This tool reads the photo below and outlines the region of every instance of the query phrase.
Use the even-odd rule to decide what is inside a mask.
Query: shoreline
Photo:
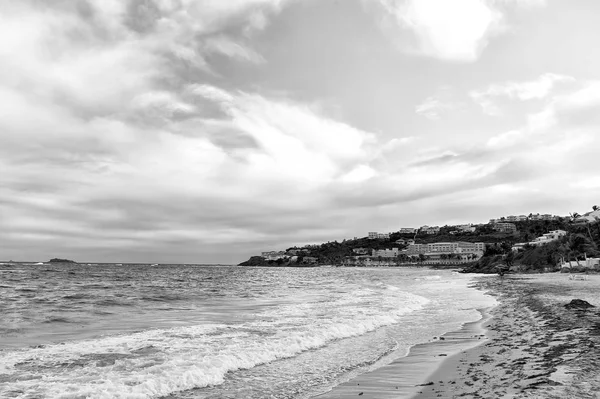
[[[463,324],[460,329],[446,333],[439,339],[412,346],[406,355],[376,369],[356,376],[315,397],[321,399],[338,399],[356,397],[376,399],[395,398],[425,399],[442,398],[548,398],[552,399],[575,398],[600,399],[600,275],[590,275],[589,280],[569,280],[565,273],[508,275],[503,279],[488,276],[475,278],[476,287],[494,297],[498,302],[496,306],[478,310],[482,316],[480,320]],[[572,299],[580,299],[594,306],[588,310],[565,307]]]
[[[503,280],[494,278],[479,279],[478,288],[486,291],[497,298],[499,304],[492,309],[486,333],[489,338],[484,344],[461,352],[447,359],[426,379],[433,383],[421,390],[411,399],[448,398],[460,397],[471,398],[600,398],[600,310],[600,275],[586,281],[572,281],[564,274],[547,274],[543,275],[513,275]],[[564,308],[573,299],[583,299],[596,307],[586,310]]]
[[[339,399],[360,396],[364,398],[375,398],[379,399],[390,398],[409,398],[418,393],[426,382],[423,377],[438,369],[447,359],[456,356],[464,351],[478,347],[486,341],[484,325],[490,320],[492,307],[477,309],[481,316],[479,320],[463,323],[459,329],[447,332],[426,342],[414,345],[410,347],[407,354],[373,370],[355,376],[350,379],[335,386],[329,391],[311,397],[321,399]]]

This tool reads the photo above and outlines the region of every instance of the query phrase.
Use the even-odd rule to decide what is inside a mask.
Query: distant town
[[[342,266],[359,266],[448,265],[470,264],[479,260],[485,255],[509,254],[509,258],[523,251],[559,241],[569,234],[565,226],[582,226],[597,223],[600,219],[600,209],[594,205],[593,211],[582,215],[576,213],[566,216],[561,216],[546,214],[512,215],[491,219],[487,223],[438,226],[403,227],[394,232],[368,232],[365,237],[325,243],[318,245],[308,245],[280,250],[264,251],[253,257],[240,265],[268,265],[307,266],[323,264]],[[563,256],[562,262],[570,261]],[[593,244],[594,240],[590,233],[590,238]],[[597,233],[600,237],[600,226]]]

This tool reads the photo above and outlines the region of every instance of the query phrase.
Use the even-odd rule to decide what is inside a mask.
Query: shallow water
[[[468,287],[468,277],[454,273],[421,269],[385,268],[256,268],[172,265],[155,266],[143,265],[19,265],[0,269],[0,397],[15,398],[152,398],[306,398],[322,392],[354,375],[406,354],[409,347],[456,328],[464,322],[476,320],[480,315],[475,309],[490,305],[494,300]]]

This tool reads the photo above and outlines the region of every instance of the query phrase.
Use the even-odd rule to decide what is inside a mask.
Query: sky
[[[54,0],[0,1],[0,259],[39,260],[61,257],[87,262],[236,263],[264,251],[364,236],[370,231],[389,232],[404,227],[486,222],[490,219],[513,214],[586,212],[600,202],[600,55],[598,48],[600,3],[592,0]]]

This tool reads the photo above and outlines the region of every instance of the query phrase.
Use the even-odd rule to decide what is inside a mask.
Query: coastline
[[[364,398],[375,398],[379,399],[392,398],[409,398],[421,391],[425,382],[423,377],[438,369],[445,361],[467,350],[478,347],[486,341],[484,326],[491,316],[490,311],[493,307],[476,310],[482,315],[479,320],[465,323],[457,330],[447,332],[433,340],[412,346],[408,351],[407,355],[396,359],[391,362],[373,370],[356,376],[347,381],[333,387],[330,391],[314,396],[319,399],[339,399],[360,396]]]
[[[436,398],[581,398],[600,399],[600,275],[590,275],[588,280],[570,280],[566,274],[507,275],[503,280],[496,276],[476,277],[476,287],[495,297],[498,302],[497,306],[478,310],[482,315],[480,320],[464,324],[460,329],[442,335],[443,338],[412,346],[407,355],[381,367],[355,377],[334,387],[328,392],[315,396],[320,399],[337,399],[355,397],[378,399],[393,398],[429,399]],[[564,307],[574,299],[581,299],[595,306],[586,310]]]
[[[495,296],[500,304],[491,310],[492,317],[486,325],[488,340],[482,345],[466,350],[446,359],[426,380],[432,382],[416,394],[413,399],[466,397],[464,398],[600,398],[600,310],[600,275],[593,275],[586,281],[572,281],[564,274],[548,274],[544,275],[511,275],[502,280],[498,278],[479,278],[478,287]],[[583,299],[596,307],[586,310],[564,308],[572,299]]]

